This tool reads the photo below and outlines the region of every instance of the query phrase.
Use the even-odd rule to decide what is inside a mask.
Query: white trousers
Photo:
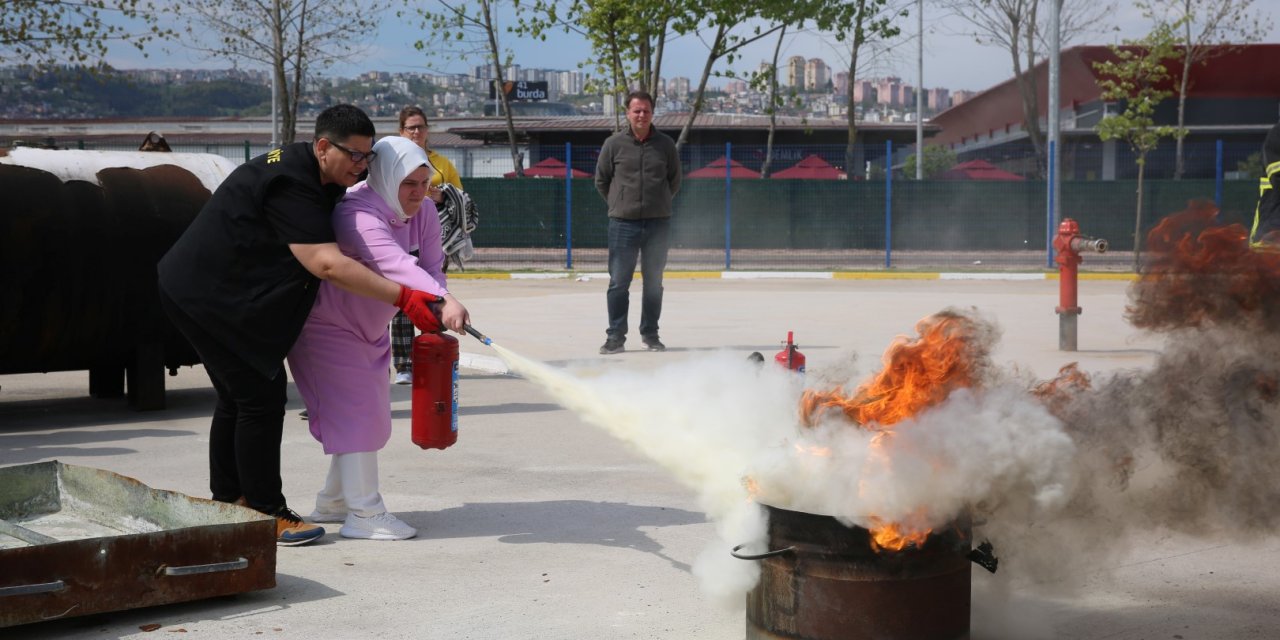
[[[361,517],[368,517],[387,512],[378,488],[378,476],[377,451],[331,454],[331,462],[324,488],[317,494],[316,505],[317,511],[325,513],[353,513]]]

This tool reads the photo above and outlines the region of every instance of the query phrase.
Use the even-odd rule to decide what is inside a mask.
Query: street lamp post
[[[1047,267],[1052,268],[1054,263],[1053,256],[1052,236],[1059,220],[1060,200],[1060,23],[1062,0],[1053,0],[1053,5],[1050,12],[1047,105],[1048,116],[1047,175],[1047,202],[1046,221]]]
[[[923,134],[923,40],[924,36],[923,27],[923,0],[917,0],[918,36],[918,78],[916,94],[916,159],[915,176],[916,180],[923,180],[923,163],[924,159]]]

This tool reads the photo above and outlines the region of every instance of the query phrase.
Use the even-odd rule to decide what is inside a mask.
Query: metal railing
[[[1046,219],[1047,183],[1035,175],[1036,161],[1029,147],[1007,146],[957,157],[956,163],[982,159],[995,169],[987,175],[940,175],[917,181],[902,172],[903,151],[889,144],[854,148],[852,164],[843,145],[778,146],[772,150],[770,178],[747,177],[761,169],[769,151],[762,146],[730,145],[684,146],[680,151],[686,177],[674,203],[670,268],[700,270],[1043,269],[1052,262],[1049,241],[1058,221]],[[605,270],[607,210],[591,179],[599,147],[527,146],[527,164],[553,158],[582,173],[574,177],[508,179],[499,176],[511,169],[509,149],[487,149],[506,159],[482,163],[463,155],[477,150],[441,149],[457,165],[480,214],[480,225],[473,237],[477,257],[466,265],[468,269],[540,269]],[[1088,268],[1126,270],[1132,265],[1137,188],[1134,158],[1124,145],[1105,146],[1095,142],[1063,146],[1060,215],[1076,219],[1085,234],[1109,239],[1112,251],[1089,259]],[[1240,166],[1262,147],[1260,139],[1187,143],[1185,178],[1173,180],[1173,143],[1162,146],[1148,157],[1143,187],[1142,235],[1166,215],[1182,210],[1191,199],[1217,202],[1223,221],[1250,225],[1257,198],[1257,176]],[[239,160],[267,149],[244,145],[171,145],[175,151],[215,153]],[[826,165],[799,171],[801,178],[787,178],[795,164],[814,163],[814,157]]]

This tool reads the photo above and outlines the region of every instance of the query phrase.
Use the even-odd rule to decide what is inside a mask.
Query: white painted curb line
[[[493,374],[510,374],[510,371],[505,362],[498,357],[464,352],[459,353],[459,367]]]

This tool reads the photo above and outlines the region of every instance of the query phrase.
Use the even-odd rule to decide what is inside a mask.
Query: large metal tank
[[[765,506],[769,514],[769,552],[757,555],[734,554],[743,559],[761,559],[761,579],[747,597],[745,638],[752,640],[961,640],[969,637],[970,609],[970,533],[968,523],[956,523],[931,533],[924,543],[896,551],[874,551],[869,530],[844,524],[834,517]]]
[[[199,362],[193,350],[168,321],[160,307],[157,292],[156,263],[191,222],[220,182],[236,167],[228,158],[210,154],[82,151],[17,148],[0,154],[0,315],[0,374],[90,370],[90,394],[102,397],[123,395],[127,373],[129,403],[142,410],[164,407],[164,370]]]

